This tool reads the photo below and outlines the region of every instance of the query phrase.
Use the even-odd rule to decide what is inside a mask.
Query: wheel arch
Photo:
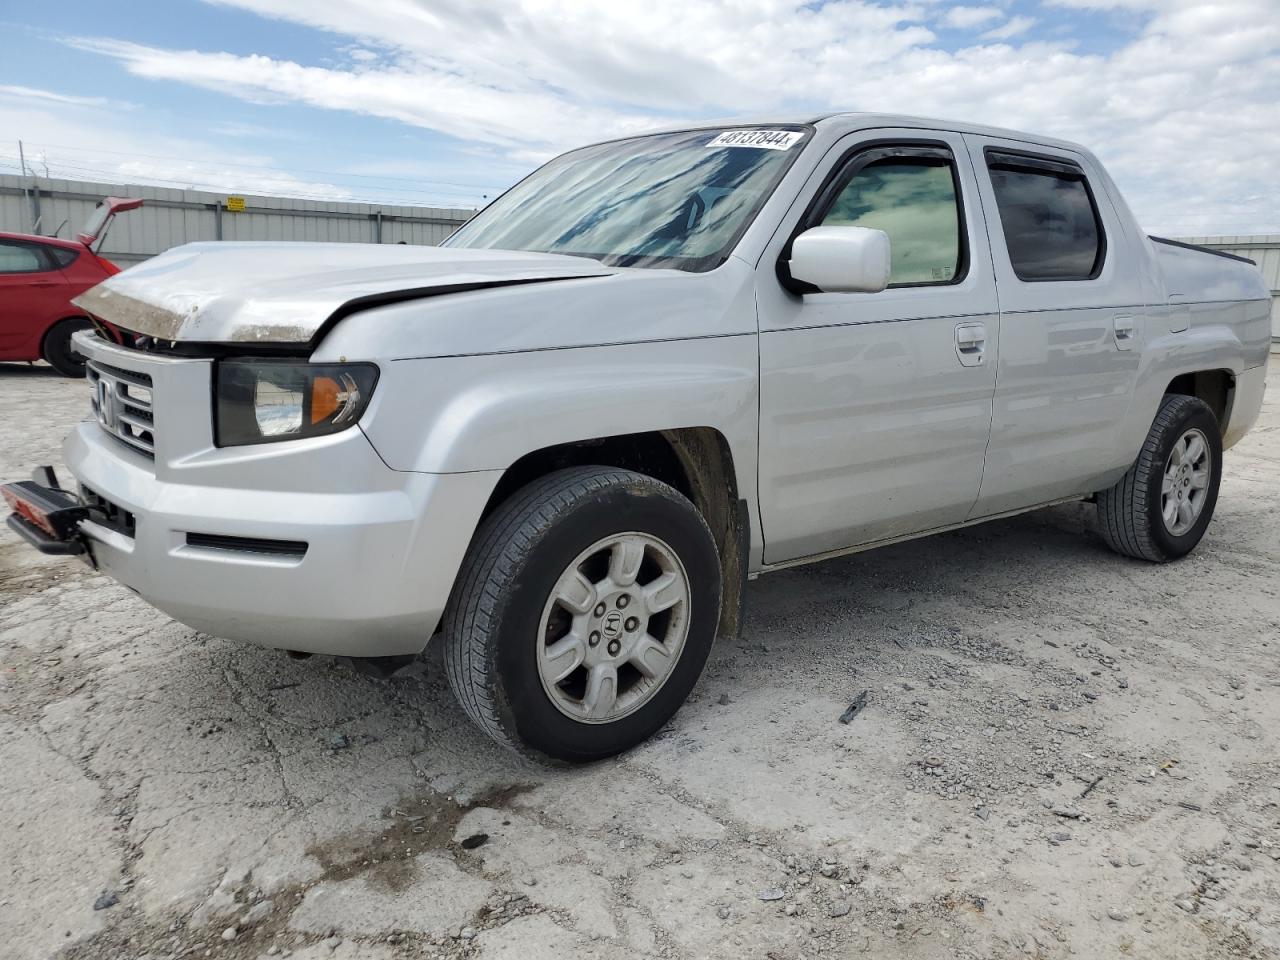
[[[1235,392],[1236,376],[1230,369],[1206,369],[1183,373],[1173,378],[1165,388],[1164,395],[1179,394],[1198,398],[1207,404],[1214,413],[1223,433],[1230,418]]]
[[[592,438],[542,447],[522,455],[504,471],[483,510],[481,521],[520,488],[556,470],[578,466],[604,466],[632,470],[665,482],[689,499],[704,517],[713,534],[722,564],[722,607],[719,636],[735,636],[741,628],[750,550],[750,515],[748,501],[739,492],[733,452],[727,438],[716,428],[703,426],[646,431]]]
[[[1149,358],[1145,369],[1139,373],[1136,386],[1118,435],[1115,470],[1099,484],[1099,489],[1116,481],[1136,458],[1165,398],[1171,395],[1182,395],[1200,399],[1210,407],[1218,421],[1224,440],[1224,447],[1229,447],[1233,441],[1228,440],[1237,394],[1237,379],[1242,373],[1234,358],[1218,354],[1183,358],[1179,363],[1168,357],[1158,362],[1155,357]]]

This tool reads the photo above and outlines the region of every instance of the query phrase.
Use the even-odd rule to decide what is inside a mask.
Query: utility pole
[[[19,138],[18,143],[20,162],[20,178],[22,185],[24,204],[29,204],[30,200],[29,192],[26,182],[26,174],[25,159],[22,141]]]
[[[19,139],[18,142],[21,172],[24,179],[24,195],[29,199],[31,215],[31,233],[37,233],[41,218],[39,194],[39,187],[33,172],[31,175],[33,181],[29,192],[25,182],[28,171],[25,162],[24,143]]]

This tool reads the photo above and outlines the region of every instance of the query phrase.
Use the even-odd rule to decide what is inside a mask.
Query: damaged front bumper
[[[329,436],[253,446],[219,448],[212,442],[209,389],[212,361],[155,357],[86,337],[77,344],[90,362],[118,377],[146,378],[153,408],[144,450],[93,418],[78,424],[64,443],[63,460],[77,483],[75,493],[45,484],[16,484],[31,499],[46,497],[44,506],[84,512],[60,515],[65,536],[47,538],[64,544],[79,543],[96,567],[177,620],[212,635],[290,650],[355,657],[394,656],[420,652],[437,626],[475,526],[500,474],[493,472],[430,474],[392,470],[382,461],[359,426]],[[28,515],[20,533],[40,549],[44,540],[27,535],[35,524]]]
[[[362,657],[420,652],[438,623],[468,539],[455,533],[460,515],[479,515],[489,490],[479,491],[473,475],[399,474],[384,466],[359,430],[320,441],[300,441],[307,451],[255,448],[253,468],[243,464],[241,485],[228,486],[222,450],[184,464],[182,483],[160,479],[143,459],[123,448],[92,421],[79,424],[64,445],[64,458],[87,501],[110,504],[116,514],[131,518],[129,533],[87,518],[79,526],[100,569],[176,619],[212,635],[298,651]],[[331,489],[337,477],[351,490]]]

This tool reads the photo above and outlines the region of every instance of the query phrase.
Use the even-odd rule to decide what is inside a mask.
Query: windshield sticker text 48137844
[[[803,136],[803,132],[783,130],[751,129],[723,131],[706,145],[710,148],[731,147],[758,148],[777,150],[787,150]]]

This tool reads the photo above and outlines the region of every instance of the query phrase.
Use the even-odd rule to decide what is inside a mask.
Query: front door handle
[[[981,366],[984,362],[985,355],[986,329],[985,322],[967,322],[958,324],[955,328],[955,349],[960,363],[965,366]]]
[[[1113,333],[1116,346],[1119,350],[1129,350],[1133,344],[1135,329],[1134,316],[1121,314],[1113,316]]]

